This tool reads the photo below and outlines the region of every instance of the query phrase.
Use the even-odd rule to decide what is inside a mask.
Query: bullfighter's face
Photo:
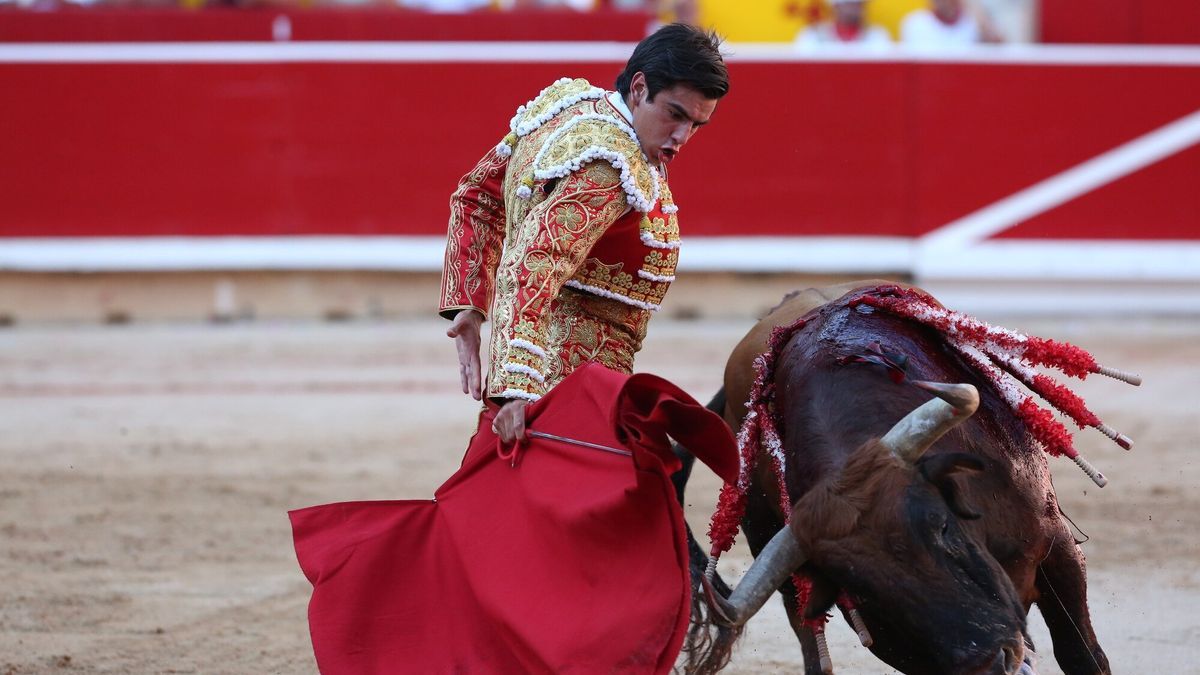
[[[632,78],[627,102],[633,115],[633,126],[643,151],[652,164],[660,167],[671,162],[699,129],[709,123],[717,104],[717,100],[705,98],[699,91],[687,85],[677,84],[659,91],[651,98],[644,74],[638,72]]]

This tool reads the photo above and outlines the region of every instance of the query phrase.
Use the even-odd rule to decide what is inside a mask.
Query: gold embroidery
[[[641,218],[640,229],[643,234],[643,238],[648,238],[662,243],[677,244],[680,240],[678,221],[674,211],[673,198],[665,180],[660,180],[659,185],[661,197],[661,206],[664,211],[668,210],[673,211],[663,217],[656,217],[652,218],[648,215]]]
[[[550,119],[531,135],[520,140],[508,163],[508,169],[503,182],[503,196],[506,207],[506,232],[516,223],[522,222],[531,210],[546,199],[543,185],[531,180],[532,190],[529,198],[523,199],[517,197],[517,190],[524,185],[526,178],[532,179],[533,165],[537,150],[547,136],[551,134],[577,113],[567,112],[588,104],[584,103],[574,107]]]
[[[541,395],[582,363],[597,362],[619,372],[632,372],[634,354],[640,349],[651,311],[615,298],[562,286],[568,279],[646,305],[658,305],[670,284],[642,279],[632,266],[645,256],[647,264],[670,276],[678,256],[674,250],[647,249],[637,238],[636,220],[620,232],[630,245],[623,263],[608,265],[589,255],[594,245],[629,208],[626,189],[630,183],[649,198],[654,195],[654,177],[635,139],[630,138],[613,119],[584,118],[549,142],[564,126],[583,115],[613,115],[612,109],[601,101],[586,99],[556,114],[516,142],[501,186],[505,209],[504,254],[497,267],[487,396],[497,396],[508,389]],[[558,106],[562,100],[588,90],[591,86],[583,80],[554,85],[518,116],[518,124],[531,121]],[[535,181],[527,199],[516,197],[523,178],[534,175],[534,170],[566,165],[571,170],[564,177]],[[543,385],[524,373],[504,371],[505,363],[531,367],[546,377]],[[677,223],[668,215],[663,221],[663,237]],[[615,156],[629,169],[625,177],[614,165]],[[670,195],[660,177],[658,187],[662,195]],[[545,351],[543,360],[527,344]],[[545,145],[538,167],[532,165]],[[586,152],[594,146],[604,152]]]
[[[572,122],[572,127],[565,133],[547,139],[547,145],[540,150],[542,156],[533,169],[541,172],[575,166],[586,160],[600,159],[616,166],[617,156],[625,164],[634,187],[648,199],[652,198],[655,188],[654,176],[644,158],[639,144],[619,126],[620,122],[613,117],[583,119]],[[594,111],[596,106],[588,106]]]
[[[644,259],[643,269],[649,273],[658,276],[667,277],[674,276],[678,262],[678,249],[673,249],[663,250],[653,249],[647,254]]]
[[[622,264],[606,265],[595,259],[589,259],[571,279],[588,287],[650,305],[659,305],[669,288],[669,283],[653,281],[634,276],[621,270]]]
[[[679,235],[677,223],[673,218],[651,218],[647,216],[642,218],[640,225],[641,231],[647,233],[657,241],[667,243],[679,241]]]
[[[541,116],[563,100],[581,94],[593,88],[586,79],[577,78],[565,83],[555,83],[546,88],[546,90],[526,106],[524,110],[516,116],[515,121],[518,126]]]
[[[663,207],[674,206],[673,196],[667,183],[664,175],[660,174],[659,189],[660,187],[660,196]]]
[[[491,151],[463,178],[450,201],[451,211],[442,283],[441,309],[452,309],[462,305],[464,301],[475,303],[478,298],[481,306],[467,305],[487,314],[488,302],[484,297],[490,294],[494,270],[499,256],[498,243],[499,214],[503,213],[503,205],[481,187],[486,180],[499,177],[506,167],[505,159]],[[460,248],[469,228],[473,232],[465,252]]]
[[[584,216],[580,209],[571,205],[566,205],[556,213],[555,220],[558,225],[573,231],[584,221]]]
[[[562,286],[596,242],[624,210],[624,194],[620,186],[620,176],[613,167],[603,163],[602,170],[586,170],[570,174],[559,181],[552,194],[531,207],[521,221],[510,220],[504,255],[498,268],[488,395],[496,396],[510,389],[538,395],[572,370],[567,359],[576,341],[587,340],[588,331],[607,331],[603,324],[565,315],[554,309],[563,294]],[[519,373],[504,371],[503,364],[529,365],[546,376],[545,386],[533,382]],[[530,360],[531,351],[512,344],[509,340],[523,340],[545,350],[545,365]]]
[[[650,312],[584,292],[575,292],[568,288],[559,297],[552,311],[555,318],[551,344],[559,357],[553,360],[558,364],[551,368],[556,382],[583,363],[596,362],[618,372],[631,373],[635,353],[640,350]]]

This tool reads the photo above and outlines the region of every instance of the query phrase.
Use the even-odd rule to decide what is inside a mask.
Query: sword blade
[[[527,430],[527,435],[533,437],[556,441],[568,444],[630,457],[633,456],[631,452],[624,450],[581,440],[538,431]]]

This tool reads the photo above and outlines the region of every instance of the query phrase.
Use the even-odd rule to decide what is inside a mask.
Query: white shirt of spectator
[[[565,7],[577,11],[583,12],[595,10],[597,5],[597,0],[531,0],[533,1],[523,3],[521,7],[528,8],[536,8],[541,9],[548,8]],[[497,0],[497,6],[503,10],[510,10],[516,8],[518,4],[517,0]],[[621,9],[627,9],[630,7],[617,5]],[[639,9],[642,5],[638,3]]]
[[[398,0],[397,4],[403,7],[437,13],[454,13],[470,11],[490,6],[490,0]],[[339,0],[339,4],[366,4],[372,0]]]
[[[962,11],[957,21],[952,24],[947,24],[938,19],[930,10],[920,9],[905,15],[900,27],[900,42],[906,45],[934,48],[951,48],[976,44],[981,41],[980,29],[973,15],[967,11]]]
[[[876,25],[869,25],[859,31],[853,40],[844,40],[838,35],[834,22],[825,22],[808,26],[797,35],[795,42],[796,47],[808,49],[837,44],[877,48],[886,48],[892,44],[890,35],[886,29]]]

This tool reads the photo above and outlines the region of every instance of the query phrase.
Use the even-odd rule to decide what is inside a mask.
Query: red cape
[[[725,422],[669,382],[649,374],[621,375],[597,366],[584,366],[527,409],[528,429],[628,451],[628,456],[553,440],[533,439],[520,447],[514,462],[499,446],[486,414],[460,468],[429,500],[351,502],[312,507],[290,512],[299,565],[314,587],[308,617],[318,666],[323,673],[528,673],[667,672],[672,668],[688,625],[690,588],[684,519],[668,476],[680,467],[666,435],[678,440],[726,481],[736,480],[738,463],[734,440]]]

